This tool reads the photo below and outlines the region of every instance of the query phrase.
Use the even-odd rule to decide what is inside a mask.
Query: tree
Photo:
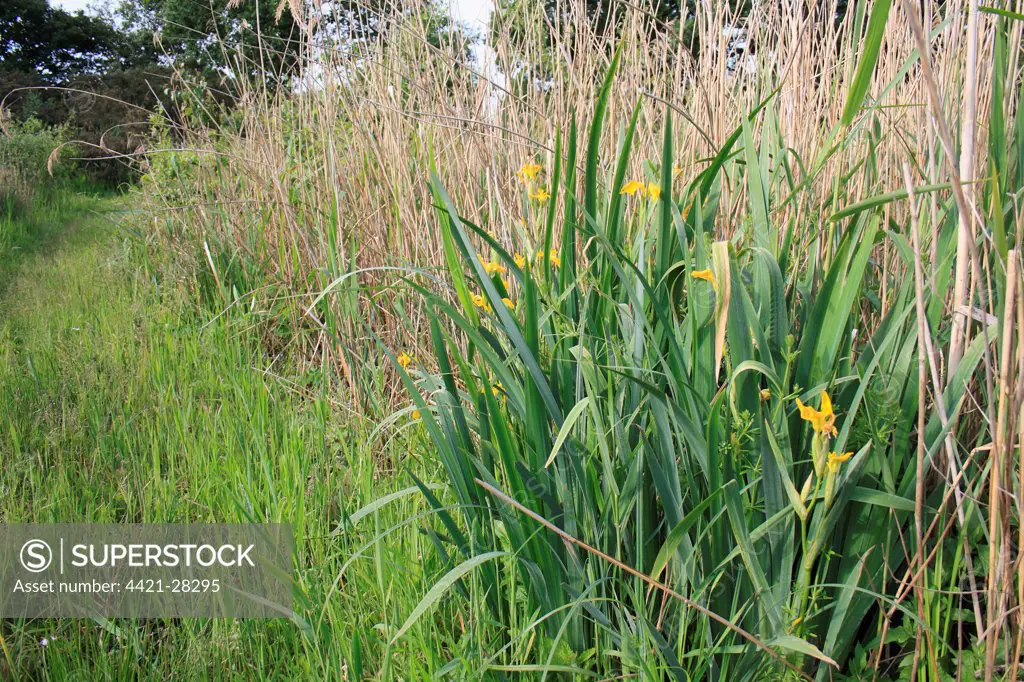
[[[344,45],[351,49],[387,35],[389,27],[388,21],[394,17],[395,5],[391,0],[336,0],[330,3],[308,3],[303,0],[123,0],[118,12],[124,24],[141,27],[157,36],[160,44],[177,66],[212,79],[227,73],[243,74],[286,83],[300,69],[304,56],[325,45]],[[418,6],[408,6],[405,11],[430,13],[439,17],[438,9],[431,0],[420,0]],[[454,31],[439,20],[435,37],[441,42],[449,39],[443,34]]]
[[[110,24],[80,12],[74,14],[49,6],[46,0],[5,0],[0,5],[0,57],[5,71],[36,73],[43,82],[54,83],[63,80],[68,73],[100,73],[119,61],[119,35]]]
[[[293,75],[299,66],[303,36],[287,2],[247,0],[125,0],[120,7],[120,15],[127,24],[137,26],[156,36],[161,48],[177,67],[213,79],[227,71],[236,72],[243,71],[266,78],[285,81]],[[299,7],[304,4],[296,0]]]
[[[134,27],[127,28],[109,17],[72,13],[48,6],[47,0],[5,0],[0,6],[0,97],[7,114],[21,121],[37,121],[52,127],[60,127],[71,138],[85,142],[72,155],[89,159],[78,166],[94,179],[114,184],[130,179],[133,173],[128,165],[98,159],[131,153],[141,142],[149,112],[163,100],[169,72],[158,63],[158,55],[149,38]]]

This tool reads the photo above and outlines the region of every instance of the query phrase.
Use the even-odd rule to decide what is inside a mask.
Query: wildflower
[[[560,267],[561,263],[559,254],[555,249],[551,249],[548,254],[548,259],[554,267]],[[541,260],[545,257],[543,251],[538,251],[536,256],[537,260]]]
[[[421,416],[421,413],[419,409],[413,409],[412,413],[411,414],[413,420],[420,420]]]
[[[649,183],[646,190],[647,194],[651,199],[655,201],[659,200],[661,193],[661,189],[659,185],[655,183]]]
[[[501,283],[506,292],[510,290],[510,283],[504,278],[500,278]]]
[[[691,278],[708,281],[714,287],[717,289],[717,282],[712,270],[710,269],[706,269],[702,270],[691,272]]]
[[[682,212],[682,215],[683,219],[686,219],[693,205],[693,200],[691,200],[684,208]]]
[[[526,258],[522,254],[516,253],[514,256],[514,261],[517,267],[521,269],[526,266]]]
[[[530,198],[540,203],[545,203],[550,197],[550,193],[543,188],[539,188],[530,194]]]
[[[643,183],[636,180],[631,180],[622,187],[619,193],[634,196],[639,193],[643,193],[645,191],[645,187]]]
[[[801,418],[811,423],[815,432],[827,436],[837,436],[837,431],[835,424],[835,416],[830,398],[827,391],[823,391],[821,401],[821,409],[817,410],[804,404],[798,399],[796,399]]]
[[[855,453],[851,451],[842,454],[838,454],[833,451],[828,454],[827,464],[830,472],[834,474],[839,470],[841,464],[849,459]]]
[[[408,354],[406,352],[402,352],[397,358],[397,362],[403,369],[407,369],[414,361],[412,357]]]
[[[482,256],[478,256],[483,266],[486,273],[490,276],[497,274],[502,274],[506,272],[506,268],[499,263],[494,261],[485,261]]]
[[[838,471],[842,463],[848,460],[854,454],[853,451],[840,454],[833,451],[828,453],[826,460],[828,474],[825,480],[825,502],[826,508],[830,507],[834,499]],[[816,434],[815,439],[819,438]]]
[[[506,305],[506,307],[510,309],[515,309],[515,304],[510,298],[506,297],[502,298],[502,302]]]
[[[542,169],[541,165],[527,162],[518,170],[517,175],[522,182],[526,183],[534,180]]]
[[[47,647],[49,643],[48,639],[44,637],[40,641],[40,645],[43,647]]]
[[[498,398],[503,400],[507,400],[507,396],[505,394],[505,390],[503,386],[500,381],[493,384],[491,390],[495,398]],[[486,390],[481,387],[481,395],[486,395]]]
[[[490,307],[488,303],[486,298],[481,294],[472,294],[471,297],[472,303],[478,308],[480,308],[486,311],[490,311]]]

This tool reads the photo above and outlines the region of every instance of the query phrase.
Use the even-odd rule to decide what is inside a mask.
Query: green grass
[[[433,632],[390,649],[385,642],[418,602],[438,568],[427,538],[409,521],[428,508],[419,495],[406,494],[336,533],[343,519],[365,503],[403,486],[386,472],[402,467],[427,470],[410,452],[419,434],[415,426],[385,440],[348,414],[318,370],[300,373],[286,360],[263,355],[260,314],[237,306],[220,315],[196,307],[194,291],[146,263],[157,257],[117,228],[126,218],[123,201],[55,193],[15,226],[20,236],[0,285],[0,522],[225,522],[249,520],[292,523],[297,541],[297,573],[303,592],[296,606],[311,631],[292,621],[3,621],[0,677],[16,679],[342,679],[344,669],[362,668],[386,679],[415,679],[449,661],[438,652],[458,650],[460,625],[451,605]],[[343,571],[338,591],[327,593]]]

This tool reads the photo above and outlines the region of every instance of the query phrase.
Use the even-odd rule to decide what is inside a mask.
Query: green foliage
[[[547,53],[539,56],[540,61],[522,70],[532,77],[542,76],[558,68],[558,62],[565,57],[556,53],[547,39],[554,35],[573,35],[573,31],[563,32],[560,25],[565,23],[567,15],[565,8],[558,0],[544,0],[538,3],[527,0],[503,0],[497,3],[496,17],[491,24],[492,33],[511,37],[513,44],[525,45],[530,27],[536,26],[541,14],[545,22],[558,27],[546,36]],[[651,36],[660,34],[679,35],[692,56],[700,53],[700,46],[695,16],[699,4],[692,0],[641,0],[628,6],[639,11],[633,17],[644,23],[644,32]],[[586,0],[581,3],[582,15],[596,36],[621,36],[622,24],[630,14],[622,5],[610,0]],[[724,5],[739,25],[752,8],[751,0],[729,0]],[[585,51],[591,47],[586,41],[570,38],[566,46],[570,52]]]
[[[34,117],[23,122],[7,121],[0,135],[0,215],[5,215],[8,225],[14,225],[14,217],[24,212],[36,194],[51,182],[48,170],[48,160],[67,138],[68,132],[66,128],[50,128]],[[0,233],[0,254],[3,253],[3,243],[10,240]]]
[[[160,44],[177,65],[208,80],[221,80],[225,71],[274,86],[288,83],[302,65],[302,59],[317,48],[356,50],[363,44],[385,36],[390,27],[387,19],[391,6],[382,0],[342,0],[325,7],[293,2],[243,2],[206,5],[187,0],[123,0],[119,10],[128,25],[141,25],[158,34]],[[409,11],[417,10],[427,14],[439,24],[432,28],[428,38],[434,45],[448,42],[452,27],[449,18],[428,0],[422,0],[409,6]]]
[[[297,524],[300,589],[296,623],[117,623],[113,632],[88,623],[4,623],[0,632],[20,655],[10,676],[116,678],[220,675],[226,660],[237,677],[336,679],[732,679],[911,679],[917,637],[928,635],[935,667],[915,679],[966,679],[984,671],[984,647],[959,631],[972,623],[968,581],[985,579],[984,485],[965,481],[964,522],[946,504],[943,419],[917,386],[919,350],[909,221],[898,207],[909,192],[884,190],[870,155],[880,132],[867,97],[874,59],[868,44],[842,119],[807,166],[793,162],[769,94],[689,177],[674,173],[677,133],[667,115],[659,155],[638,165],[630,155],[647,122],[639,105],[618,129],[606,107],[619,56],[613,56],[588,127],[558,130],[550,166],[523,187],[524,228],[504,243],[463,217],[435,172],[430,180],[448,289],[412,283],[428,314],[420,327],[410,321],[420,309],[399,294],[385,311],[420,333],[434,355],[419,362],[359,355],[357,372],[373,417],[386,410],[393,363],[413,402],[372,428],[352,413],[327,357],[356,330],[379,329],[364,319],[356,259],[346,262],[342,214],[320,223],[312,201],[324,156],[314,139],[336,120],[291,125],[292,104],[279,109],[290,131],[273,166],[277,195],[236,170],[214,136],[209,154],[186,150],[153,157],[142,183],[185,214],[150,216],[172,238],[164,242],[196,256],[188,275],[138,264],[168,255],[128,241],[64,252],[56,242],[103,230],[95,221],[50,241],[43,227],[96,207],[79,198],[40,203],[42,219],[0,221],[0,258],[30,263],[11,283],[0,264],[0,486],[4,519],[219,520],[250,515]],[[979,242],[993,297],[1005,296],[1004,258],[1019,243],[1016,208],[1024,166],[1024,109],[1006,100],[1010,32],[1002,24],[994,45],[990,176],[978,192],[987,238]],[[944,310],[958,219],[941,183],[917,187],[929,277],[922,304],[940,356],[949,333]],[[948,416],[992,397],[975,377],[999,328],[983,316],[959,369],[935,396]],[[310,239],[324,260],[299,287],[331,282],[311,304],[269,277],[264,257],[300,268],[286,241]],[[915,552],[933,548],[935,561],[922,573],[923,611],[896,590]],[[946,535],[918,548],[913,526],[916,504]],[[990,440],[984,420],[971,416],[953,435],[971,448]],[[10,158],[38,158],[47,129],[19,128],[26,149]],[[247,213],[230,213],[222,187],[247,184]],[[916,500],[918,445],[924,448],[925,496]],[[780,226],[777,217],[786,203],[801,207],[793,223]],[[883,10],[876,3],[866,36],[877,39]],[[598,152],[616,129],[616,159]],[[155,126],[157,142],[174,142],[167,123]],[[921,400],[931,416],[922,432],[915,425]],[[35,643],[56,632],[60,643],[44,652]],[[726,185],[745,205],[723,207]],[[674,594],[623,569],[624,565],[665,584]],[[560,527],[562,536],[523,512],[527,510]],[[284,308],[302,320],[283,330]],[[210,125],[197,105],[188,120]],[[517,502],[510,504],[480,484],[502,490]],[[233,31],[240,16],[216,18]],[[408,481],[386,475],[402,467]]]
[[[881,0],[872,4],[870,18],[867,27],[863,46],[855,74],[853,83],[847,94],[846,104],[841,117],[841,121],[844,126],[849,126],[859,111],[870,86],[885,30],[891,4],[891,0]]]
[[[92,180],[114,186],[134,178],[133,166],[120,158],[111,162],[110,157],[133,154],[143,140],[148,113],[157,106],[168,112],[166,92],[170,71],[159,63],[151,32],[118,27],[112,16],[73,14],[47,4],[46,0],[16,0],[0,8],[0,100],[4,115],[21,122],[36,119],[63,132],[64,138],[81,140],[74,155],[84,161],[74,167]]]
[[[302,35],[287,3],[257,2],[198,4],[189,0],[131,0],[122,4],[121,13],[158,33],[161,47],[185,69],[206,78],[216,78],[218,70],[229,69],[241,74],[258,73],[269,81],[287,79],[298,66]]]
[[[68,72],[85,73],[105,70],[119,58],[120,35],[107,21],[81,13],[73,14],[57,7],[53,7],[45,0],[8,0],[0,8],[0,55],[3,59],[3,71],[37,72],[47,83],[60,82]]]
[[[427,496],[447,531],[437,550],[463,566],[482,553],[512,552],[515,579],[525,590],[525,604],[510,602],[489,562],[478,567],[481,581],[495,588],[480,605],[514,637],[537,637],[537,666],[556,659],[594,674],[700,679],[713,674],[740,680],[781,679],[790,665],[822,680],[846,663],[877,599],[887,600],[908,554],[892,537],[912,538],[916,463],[911,437],[917,406],[913,282],[906,279],[870,339],[855,342],[860,318],[878,315],[866,294],[878,274],[870,255],[883,236],[876,200],[868,200],[825,240],[826,266],[802,278],[787,268],[769,208],[778,183],[787,176],[775,150],[786,149],[784,140],[765,134],[758,150],[749,131],[758,112],[736,130],[705,171],[680,186],[672,181],[672,129],[669,121],[661,162],[635,183],[626,183],[635,115],[620,137],[614,176],[601,178],[598,152],[608,80],[599,93],[585,157],[557,156],[557,168],[585,168],[581,208],[572,174],[551,192],[566,206],[564,218],[527,198],[529,226],[512,254],[462,217],[435,175],[432,181],[457,301],[425,291],[437,375],[420,368],[401,373],[441,462],[455,510],[438,496]],[[731,628],[680,601],[642,584],[605,558],[571,544],[482,488],[487,483],[596,550],[657,579],[733,624]],[[708,240],[717,217],[720,173],[746,184],[752,219],[732,242]],[[981,359],[991,327],[968,350],[958,376],[970,377]],[[943,435],[934,416],[923,434],[928,462],[937,457]],[[957,413],[965,383],[953,377],[944,397],[946,414]],[[562,248],[552,252],[529,236],[562,232]],[[926,291],[924,306],[938,313],[945,289]],[[777,652],[773,658],[743,638],[740,627]],[[515,628],[520,609],[536,618],[526,631]],[[954,653],[936,636],[937,658],[948,663]],[[943,239],[937,258],[948,263],[951,240]],[[944,491],[933,489],[924,504],[936,503]],[[579,260],[576,243],[587,243],[586,260]],[[758,110],[772,117],[770,97]],[[810,224],[824,224],[825,214],[807,219]]]

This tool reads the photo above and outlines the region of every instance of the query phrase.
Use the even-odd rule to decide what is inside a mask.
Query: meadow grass
[[[299,372],[293,362],[265,355],[259,312],[239,306],[224,311],[201,308],[191,285],[157,275],[146,244],[130,233],[131,221],[123,199],[91,197],[65,190],[50,192],[6,231],[20,236],[5,262],[0,283],[0,492],[0,519],[4,522],[110,522],[121,523],[262,521],[292,523],[297,542],[296,571],[299,586],[296,621],[144,620],[7,620],[1,626],[0,676],[6,679],[343,679],[353,667],[384,671],[384,676],[414,678],[440,666],[435,651],[459,648],[454,609],[445,609],[453,621],[403,647],[385,647],[386,633],[406,615],[430,581],[432,561],[409,561],[430,552],[429,543],[408,520],[426,512],[426,505],[418,495],[402,494],[394,502],[345,525],[343,521],[364,504],[402,486],[384,473],[398,465],[424,469],[421,457],[405,454],[417,440],[416,428],[384,437],[338,410],[330,381],[314,371]]]

